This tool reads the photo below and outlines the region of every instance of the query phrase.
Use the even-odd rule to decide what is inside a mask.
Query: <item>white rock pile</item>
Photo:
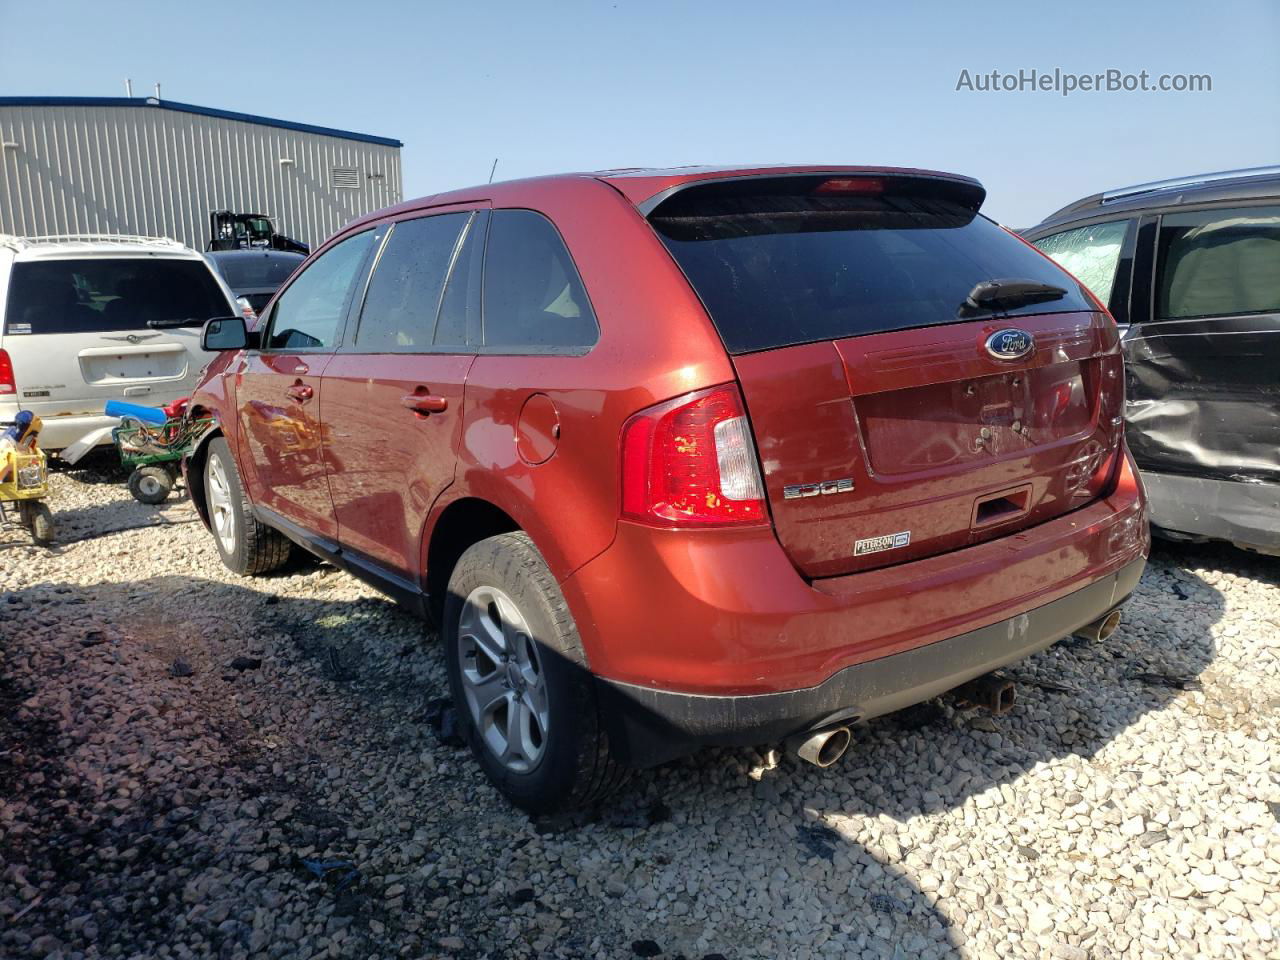
[[[160,509],[135,504],[104,458],[91,469],[56,474],[54,506],[64,543],[50,552],[30,546],[22,531],[0,531],[0,956],[67,958],[422,957],[1027,958],[1164,960],[1170,957],[1280,958],[1280,561],[1223,548],[1159,545],[1120,632],[1106,644],[1065,643],[1007,671],[1019,681],[1019,705],[1000,719],[930,703],[865,727],[843,761],[824,772],[786,758],[776,767],[754,751],[713,751],[637,776],[610,805],[585,817],[534,823],[502,802],[464,751],[440,739],[428,722],[433,700],[446,694],[442,652],[420,624],[350,577],[304,559],[272,578],[245,581],[226,573],[188,503],[176,498]]]

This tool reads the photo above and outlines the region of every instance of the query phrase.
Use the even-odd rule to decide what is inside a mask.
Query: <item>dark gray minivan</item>
[[[1145,184],[1088,196],[1054,213],[1023,236],[1070,271],[1107,305],[1122,329],[1127,372],[1127,437],[1149,493],[1153,531],[1177,539],[1217,539],[1262,552],[1280,555],[1280,166],[1208,174]]]

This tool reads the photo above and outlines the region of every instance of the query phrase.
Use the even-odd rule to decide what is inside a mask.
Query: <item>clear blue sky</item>
[[[1280,1],[1226,0],[1204,4],[1080,0],[1052,6],[1030,2],[971,3],[661,2],[479,2],[443,4],[377,0],[187,3],[0,0],[0,94],[122,96],[125,76],[141,96],[159,79],[164,98],[403,139],[406,197],[485,181],[496,155],[499,178],[616,166],[763,161],[879,163],[940,168],[975,175],[987,185],[989,214],[1012,226],[1028,226],[1067,201],[1101,189],[1193,172],[1280,162]],[[1210,74],[1209,93],[957,93],[959,74],[1056,68],[1077,73],[1104,71]]]

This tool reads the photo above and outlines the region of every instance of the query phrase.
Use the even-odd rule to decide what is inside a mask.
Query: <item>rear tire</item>
[[[150,505],[157,505],[163,503],[172,491],[174,483],[173,475],[163,467],[151,465],[136,468],[128,479],[128,487],[131,494],[137,501]]]
[[[234,459],[224,438],[219,435],[210,441],[203,469],[204,493],[209,524],[217,551],[225,566],[239,575],[259,575],[278,569],[288,560],[292,545],[282,534],[257,520],[243,488]]]
[[[580,639],[565,599],[545,562],[527,535],[516,531],[482,540],[465,551],[452,572],[444,605],[443,630],[450,686],[461,729],[486,776],[513,804],[532,814],[548,814],[592,804],[620,787],[629,771],[613,758]]]

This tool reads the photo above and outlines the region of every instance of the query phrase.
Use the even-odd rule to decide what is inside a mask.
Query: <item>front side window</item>
[[[1162,217],[1158,243],[1157,318],[1172,319],[1280,312],[1280,207],[1252,207],[1209,211],[1167,214]]]
[[[366,295],[353,348],[362,353],[405,352],[422,351],[432,347],[445,279],[456,255],[463,233],[471,217],[470,213],[452,213],[398,222],[393,228],[378,258]]]
[[[1104,304],[1109,303],[1115,281],[1122,250],[1130,221],[1124,220],[1089,225],[1068,230],[1034,241],[1034,245],[1082,282]]]
[[[331,348],[335,345],[345,314],[353,282],[361,270],[373,239],[373,230],[367,230],[342,241],[322,254],[299,275],[280,296],[272,313],[267,348],[279,350],[310,350]]]
[[[502,350],[538,352],[578,351],[591,347],[597,340],[596,320],[578,272],[556,228],[543,215],[527,210],[499,210],[492,212],[484,269],[483,302],[483,341],[486,347]]]

